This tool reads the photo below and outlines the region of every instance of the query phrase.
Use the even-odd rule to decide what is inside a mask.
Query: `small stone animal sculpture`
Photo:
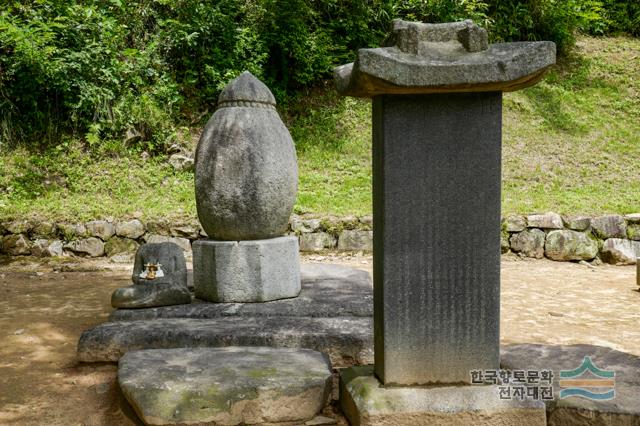
[[[154,244],[146,244],[141,246],[136,253],[132,277],[133,285],[116,289],[112,295],[111,303],[114,308],[140,308],[164,306],[191,303],[191,295],[187,286],[187,272],[185,259],[181,248],[173,243],[165,242]]]

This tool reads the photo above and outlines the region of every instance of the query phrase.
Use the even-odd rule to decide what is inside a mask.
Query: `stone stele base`
[[[499,399],[497,386],[473,386],[469,385],[429,387],[383,387],[373,374],[373,366],[359,366],[342,370],[340,374],[340,404],[343,412],[352,426],[377,425],[402,426],[431,425],[435,426],[446,425],[513,425],[544,426],[546,422],[545,406],[542,401],[522,400],[503,400]]]
[[[198,240],[193,243],[193,274],[196,298],[212,302],[262,302],[295,297],[301,292],[298,239],[294,235],[260,240],[239,241]]]

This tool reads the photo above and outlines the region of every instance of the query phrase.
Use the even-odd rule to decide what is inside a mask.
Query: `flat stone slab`
[[[145,424],[161,425],[205,423],[231,425],[245,424],[302,423],[311,419],[322,410],[330,394],[332,379],[331,366],[327,357],[320,353],[304,349],[279,349],[263,347],[244,348],[240,347],[214,348],[187,348],[135,351],[127,353],[119,362],[118,381],[124,395]]]
[[[262,346],[314,349],[328,354],[335,366],[373,363],[372,286],[368,272],[343,266],[322,264],[306,264],[301,267],[302,291],[299,297],[290,299],[261,303],[212,303],[202,302],[182,305],[130,310],[116,310],[112,315],[111,320],[86,331],[81,336],[78,345],[78,358],[84,362],[115,362],[128,351],[144,349],[190,347]]]
[[[160,319],[137,321],[121,321],[104,323],[82,333],[77,350],[79,360],[83,362],[116,362],[126,353],[133,350],[196,347],[263,346],[286,348],[308,348],[328,354],[335,366],[373,363],[373,327],[371,318],[344,317],[324,318],[289,317],[221,317],[208,319]]]
[[[604,347],[591,345],[552,345],[520,344],[501,347],[501,363],[503,369],[519,370],[554,370],[554,401],[547,401],[548,425],[640,425],[640,357]],[[589,356],[598,368],[615,372],[615,399],[597,401],[576,396],[560,399],[560,370],[574,370],[581,366],[585,356]],[[586,379],[598,378],[586,373]],[[603,390],[590,388],[596,393]]]
[[[498,386],[450,386],[428,387],[383,387],[373,373],[373,366],[358,366],[343,370],[340,374],[340,402],[342,410],[352,426],[367,425],[461,425],[546,425],[546,417],[544,405],[541,401],[525,400],[508,400],[500,399]]]
[[[209,303],[196,300],[191,304],[132,310],[115,310],[110,317],[111,321],[130,320],[146,320],[160,318],[215,318],[228,316],[251,317],[266,317],[281,316],[304,317],[373,317],[373,299],[371,278],[367,272],[339,265],[321,264],[302,264],[301,269],[301,281],[302,289],[298,297],[289,299],[260,303]]]

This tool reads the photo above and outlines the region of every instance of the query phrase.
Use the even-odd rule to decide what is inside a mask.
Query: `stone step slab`
[[[188,319],[182,318],[108,322],[97,326],[82,333],[77,348],[78,359],[83,362],[116,362],[127,352],[136,350],[199,347],[255,346],[264,346],[284,348],[304,348],[316,350],[328,354],[335,366],[373,363],[373,318],[344,317],[326,318],[288,317],[222,317],[209,319]]]
[[[145,424],[154,425],[195,424],[271,424],[276,423],[301,424],[311,419],[322,410],[331,392],[332,374],[331,365],[327,357],[319,352],[303,349],[279,349],[264,347],[227,347],[223,348],[188,348],[133,351],[126,354],[119,362],[118,381],[125,397]]]
[[[148,320],[159,318],[215,318],[228,316],[255,317],[289,316],[294,317],[373,317],[373,299],[371,278],[367,272],[339,265],[321,264],[302,264],[301,271],[302,289],[298,297],[262,303],[208,303],[196,301],[190,304],[141,309],[122,309],[114,311],[109,320],[116,321]]]

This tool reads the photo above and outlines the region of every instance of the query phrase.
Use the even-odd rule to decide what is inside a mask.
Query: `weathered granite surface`
[[[191,304],[142,309],[120,309],[115,311],[108,322],[83,332],[78,345],[79,360],[87,362],[116,361],[127,351],[141,349],[187,347],[219,347],[232,345],[255,346],[296,347],[315,349],[329,354],[334,364],[340,366],[373,362],[372,290],[370,277],[367,272],[343,266],[322,264],[304,264],[301,269],[303,288],[300,297],[263,303],[223,303],[217,304],[200,302]]]
[[[174,305],[181,305],[191,303],[191,294],[186,286],[180,286],[170,283],[142,283],[116,289],[112,294],[111,303],[113,307],[124,309],[132,309]]]
[[[31,245],[29,240],[27,236],[22,234],[14,234],[3,237],[1,242],[2,247],[5,252],[12,255],[26,255],[31,253]]]
[[[410,426],[419,425],[453,425],[457,426],[468,425],[520,425],[545,426],[546,420],[544,404],[540,401],[522,400],[500,400],[498,386],[449,386],[427,387],[383,387],[374,375],[372,366],[359,366],[342,370],[340,374],[340,404],[343,412],[353,426],[378,425]]]
[[[302,233],[299,238],[300,246],[300,251],[305,252],[312,251],[322,251],[328,249],[334,249],[337,244],[337,238],[334,236],[325,232],[315,232],[311,233]]]
[[[566,227],[572,230],[579,231],[585,231],[590,227],[591,223],[591,218],[588,216],[575,215],[571,216],[563,217],[563,221]]]
[[[118,254],[129,254],[134,255],[140,245],[135,240],[127,238],[117,236],[113,236],[106,242],[104,248],[106,256],[111,257]]]
[[[408,96],[384,95],[373,99],[373,248],[376,357],[375,362],[376,375],[387,385],[425,385],[431,383],[461,383],[469,380],[468,370],[475,368],[498,368],[499,357],[500,257],[500,194],[502,93],[460,93]]]
[[[188,253],[192,251],[191,247],[191,243],[189,239],[181,237],[174,237],[170,236],[148,233],[143,236],[143,238],[146,243],[151,244],[165,243],[168,242],[173,243],[180,247],[184,251],[182,252]]]
[[[551,42],[529,42],[503,43],[488,45],[486,32],[469,21],[443,24],[428,24],[395,20],[392,41],[396,46],[358,50],[355,62],[338,67],[333,71],[337,90],[344,95],[362,97],[371,97],[382,94],[420,94],[458,91],[462,92],[479,91],[506,91],[517,90],[536,83],[542,76],[546,68],[555,63],[555,44]]]
[[[38,257],[61,256],[63,252],[63,243],[58,240],[51,240],[40,238],[36,239],[31,247],[31,254]]]
[[[544,251],[546,234],[542,230],[534,228],[535,229],[527,229],[521,232],[512,234],[510,240],[511,249],[517,253],[522,253],[525,257],[544,258]]]
[[[339,265],[319,264],[303,264],[300,269],[302,288],[298,297],[262,303],[208,303],[196,300],[191,304],[131,310],[130,309],[116,310],[109,316],[111,321],[151,320],[157,318],[214,318],[230,316],[245,317],[275,317],[280,316],[303,317],[371,317],[373,313],[373,299],[371,278],[367,272]]]
[[[640,241],[628,240],[616,238],[608,238],[603,245],[601,254],[603,261],[613,264],[620,265],[635,264],[640,256]]]
[[[136,239],[144,235],[145,229],[144,225],[141,221],[137,219],[121,222],[116,223],[116,235],[127,238]]]
[[[553,230],[546,235],[545,250],[545,256],[550,259],[555,260],[590,260],[596,257],[598,253],[598,245],[596,240],[588,237],[585,233],[569,230]]]
[[[224,317],[208,319],[160,319],[137,321],[121,321],[104,323],[82,333],[78,345],[78,359],[83,362],[115,362],[125,353],[133,350],[190,347],[263,346],[313,349],[328,354],[335,366],[373,363],[372,318],[358,317],[310,318],[306,317],[280,317]]]
[[[553,345],[521,344],[503,346],[501,350],[501,360],[502,368],[532,370],[552,369],[555,375],[554,386],[554,400],[547,402],[548,426],[573,425],[640,425],[640,357],[604,347],[591,345]],[[578,397],[558,398],[561,389],[559,385],[559,370],[574,370],[580,366],[585,356],[589,356],[598,368],[615,371],[615,398],[607,401],[596,401]],[[592,378],[588,374],[586,378]]]
[[[67,242],[63,247],[77,254],[82,255],[87,255],[91,257],[98,257],[104,255],[104,249],[105,243],[98,238],[94,237],[90,237],[84,239]]]
[[[187,275],[187,270],[186,263],[182,249],[176,244],[169,242],[163,242],[161,243],[149,243],[141,246],[136,253],[132,276],[132,281],[137,284],[153,281],[155,283],[171,283],[186,287]],[[164,277],[156,277],[151,281],[139,276],[145,269],[146,263],[160,263],[164,272]]]
[[[298,238],[294,236],[284,236],[274,238],[246,241],[217,241],[206,239],[197,240],[193,244],[193,275],[196,298],[212,302],[263,302],[298,296],[301,288],[299,266],[299,251]]]
[[[526,229],[527,224],[524,216],[520,215],[512,215],[514,214],[508,216],[502,220],[503,226],[505,231],[510,232],[520,232]]]
[[[195,159],[195,185],[196,203],[199,219],[208,237],[217,240],[257,240],[280,236],[286,232],[289,218],[296,198],[298,174],[295,148],[291,137],[275,108],[275,99],[267,87],[250,73],[246,71],[227,85],[220,95],[217,109],[205,127],[197,147]]]
[[[593,218],[591,221],[592,232],[597,236],[604,239],[611,238],[626,238],[626,223],[624,218],[620,215],[606,215]]]
[[[338,250],[345,251],[373,251],[373,231],[361,230],[345,230],[340,235],[338,243]]]
[[[527,215],[527,226],[530,228],[555,229],[563,229],[563,222],[562,218],[559,214],[552,212],[547,212],[547,213]]]
[[[175,244],[170,242],[146,244],[140,247],[136,253],[132,277],[133,285],[117,289],[112,293],[111,303],[114,308],[144,308],[156,306],[187,304],[191,302],[191,295],[187,286],[187,273],[186,262],[181,248]],[[162,276],[157,276],[153,279],[148,279],[141,276],[147,264],[153,264],[158,265],[162,272]]]
[[[314,351],[302,349],[279,349],[264,347],[228,347],[224,348],[189,348],[135,351],[127,353],[119,362],[118,381],[124,395],[145,423],[154,425],[208,423],[229,425],[292,422],[299,424],[314,417],[324,406],[330,394],[332,381],[331,365],[326,356]]]
[[[103,220],[95,220],[88,222],[85,224],[87,232],[90,236],[98,237],[104,241],[108,240],[111,237],[116,234],[116,228],[114,224],[110,222]]]

